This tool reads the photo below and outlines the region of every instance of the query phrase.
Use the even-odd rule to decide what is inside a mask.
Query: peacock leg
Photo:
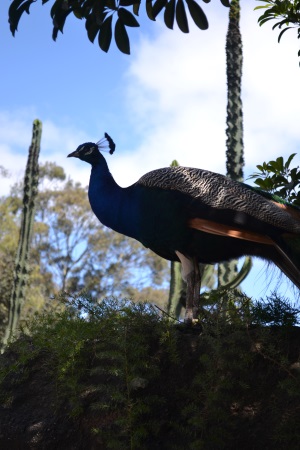
[[[199,306],[199,295],[200,291],[201,279],[197,258],[188,258],[179,252],[177,250],[176,253],[181,263],[182,269],[182,278],[186,281],[187,285],[186,306],[185,323],[191,324],[197,319]]]

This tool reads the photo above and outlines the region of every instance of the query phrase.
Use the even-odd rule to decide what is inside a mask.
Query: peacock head
[[[68,157],[75,157],[92,164],[96,163],[101,158],[100,151],[108,152],[112,155],[115,149],[115,144],[111,137],[105,132],[104,138],[96,143],[92,143],[90,142],[79,145],[77,149],[73,152],[68,155]]]

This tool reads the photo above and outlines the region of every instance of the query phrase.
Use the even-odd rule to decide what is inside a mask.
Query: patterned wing
[[[246,185],[232,180],[222,175],[212,172],[200,169],[180,167],[169,167],[152,171],[144,175],[137,183],[152,188],[156,188],[183,193],[215,211],[219,215],[221,211],[231,211],[235,213],[235,223],[238,224],[239,220],[239,212],[241,217],[244,215],[251,217],[260,222],[286,231],[292,233],[300,233],[300,212],[286,205],[279,203]]]

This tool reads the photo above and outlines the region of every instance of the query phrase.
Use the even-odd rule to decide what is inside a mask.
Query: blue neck
[[[88,193],[91,206],[93,211],[102,224],[118,232],[132,237],[136,237],[137,222],[132,215],[135,203],[130,192],[130,188],[121,188],[114,180],[109,170],[106,162],[102,154],[100,159],[92,165],[92,169],[91,173]]]

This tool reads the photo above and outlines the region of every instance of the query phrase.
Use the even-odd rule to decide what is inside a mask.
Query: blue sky
[[[120,54],[113,43],[108,54],[103,53],[96,44],[91,44],[87,39],[84,22],[68,18],[63,35],[59,34],[57,42],[51,41],[52,27],[49,11],[52,2],[43,6],[38,2],[32,5],[31,14],[22,16],[15,38],[11,35],[7,21],[8,0],[2,0],[0,4],[0,56],[2,65],[0,92],[0,163],[10,171],[12,178],[1,180],[0,195],[6,194],[14,180],[23,175],[31,133],[32,121],[38,117],[43,123],[41,161],[53,160],[64,167],[68,175],[86,185],[89,177],[89,167],[81,162],[66,159],[66,155],[84,141],[98,141],[106,130],[117,143],[117,150],[108,162],[116,181],[123,186],[131,184],[147,171],[169,165],[174,158],[182,165],[198,167],[225,173],[225,129],[226,97],[225,54],[224,50],[228,11],[218,0],[212,0],[210,4],[201,3],[208,17],[210,28],[205,33],[192,26],[190,34],[184,35],[177,29],[169,31],[159,19],[154,24],[141,14],[141,28],[130,29],[131,45],[131,56]],[[300,91],[298,59],[298,43],[296,30],[287,32],[278,45],[277,35],[268,24],[261,28],[256,24],[259,13],[252,10],[261,3],[254,0],[242,0],[242,29],[244,52],[243,89],[246,178],[262,161],[299,152],[300,129],[299,125]],[[255,284],[257,293],[265,293],[266,280],[261,264],[247,285],[251,290]],[[299,164],[299,153],[294,164]]]

